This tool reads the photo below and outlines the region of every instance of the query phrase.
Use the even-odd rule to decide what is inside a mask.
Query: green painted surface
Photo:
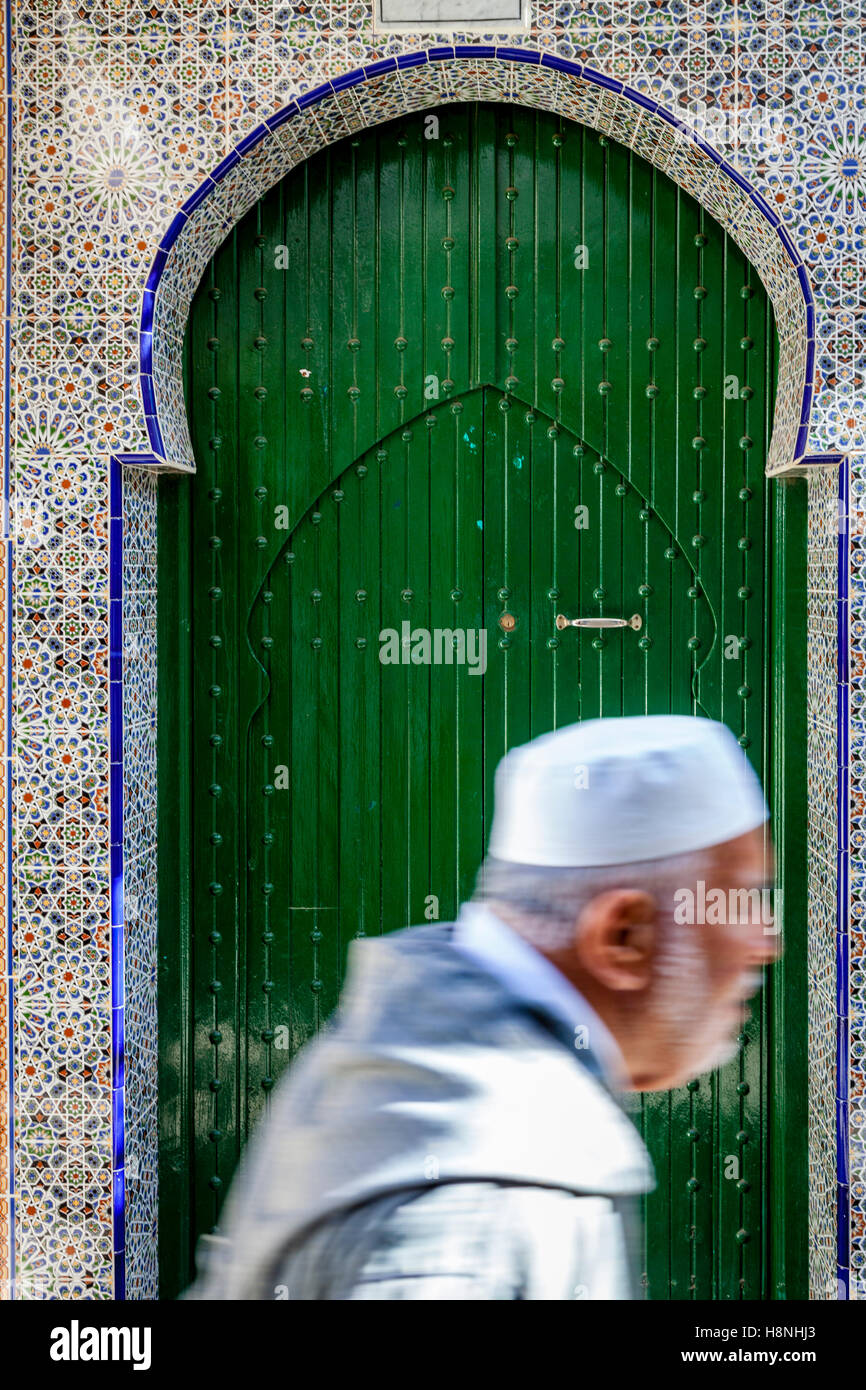
[[[509,746],[574,719],[626,713],[693,712],[724,719],[743,742],[781,811],[802,815],[802,774],[781,763],[781,740],[798,736],[798,707],[778,677],[788,651],[802,654],[803,487],[769,485],[762,475],[772,408],[775,336],[768,298],[739,250],[692,200],[626,149],[544,113],[481,106],[443,108],[436,140],[422,116],[387,125],[317,156],[265,196],[218,251],[194,301],[185,348],[187,394],[198,476],[160,479],[160,855],[161,1253],[164,1295],[188,1282],[195,1236],[213,1226],[242,1146],[283,1069],[336,1005],[348,941],[453,912],[470,889],[485,844],[496,761]],[[640,1120],[660,1181],[646,1208],[646,1280],[651,1298],[756,1298],[802,1294],[802,1242],[784,1213],[804,1199],[803,1058],[802,898],[785,921],[791,963],[756,1004],[737,1061],[686,1089],[642,1098]],[[556,630],[557,615],[642,617],[640,630]],[[796,887],[799,868],[789,827],[779,846]],[[383,662],[382,631],[394,631],[396,662]],[[440,661],[424,662],[423,629]]]

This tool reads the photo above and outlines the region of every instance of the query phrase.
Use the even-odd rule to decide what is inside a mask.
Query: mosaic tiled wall
[[[157,1083],[156,974],[157,949],[155,820],[156,816],[156,513],[157,477],[149,472],[123,470],[123,565],[124,687],[123,710],[124,859],[124,918],[127,942],[125,962],[125,1101],[126,1127],[124,1236],[126,1249],[132,1254],[126,1272],[126,1298],[151,1297],[156,1284],[157,1118]]]
[[[148,447],[138,386],[138,331],[143,292],[158,249],[179,208],[240,141],[301,93],[370,62],[441,43],[442,35],[373,35],[366,4],[189,3],[172,9],[124,0],[21,0],[15,11],[11,102],[15,118],[12,528],[15,541],[13,686],[17,751],[13,780],[15,966],[16,1258],[19,1297],[151,1297],[155,1291],[156,1113],[155,1072],[155,475],[109,461]],[[583,62],[677,112],[698,101],[723,118],[705,136],[781,218],[815,292],[816,314],[810,452],[866,447],[866,414],[854,405],[863,380],[864,181],[862,116],[866,11],[857,4],[826,13],[815,5],[613,2],[534,5],[532,33],[499,41]],[[863,1255],[862,1017],[857,973],[837,992],[834,961],[849,919],[835,899],[838,862],[834,776],[849,754],[837,737],[836,642],[838,605],[834,469],[810,481],[810,877],[812,1256],[815,1297],[836,1296],[836,1107],[851,1123],[851,1207],[852,1269]],[[861,868],[859,745],[852,735],[850,849],[852,970],[857,962]],[[865,632],[858,534],[850,545],[852,710],[855,727]],[[166,370],[160,410],[182,456],[182,416]],[[181,278],[162,286],[169,330],[182,328]],[[837,1010],[851,1033],[851,1065],[836,1066]],[[772,113],[776,124],[744,135],[742,113]],[[800,425],[783,397],[782,451]],[[223,220],[238,213],[226,191],[207,202]],[[791,281],[792,342],[803,301]],[[255,160],[273,158],[274,144],[262,144]],[[362,97],[341,101],[344,119]],[[855,457],[851,497],[861,486]],[[496,43],[474,34],[456,42]]]
[[[846,514],[839,498],[840,475],[835,470],[815,472],[809,479],[807,765],[809,770],[808,883],[809,910],[808,1011],[809,1100],[808,1105],[810,1194],[810,1282],[815,1297],[847,1296],[846,1274],[838,1288],[839,1268],[849,1269],[848,1259],[837,1261],[837,1208],[847,1209],[849,1198],[845,1173],[838,1170],[837,1124],[839,1105],[845,1101],[847,1076],[838,1071],[837,1039],[838,1017],[847,1014],[843,998],[837,999],[837,954],[847,951],[846,920],[837,890],[841,853],[845,854],[844,835],[837,822],[837,797],[845,742],[837,738],[837,699],[847,701],[847,686],[838,662],[839,585],[838,580],[839,544],[845,541]]]
[[[847,688],[849,707],[844,749],[847,772],[841,796],[847,821],[848,852],[840,897],[849,953],[840,972],[840,1005],[848,1023],[839,1051],[842,1065],[850,1069],[846,1097],[848,1126],[847,1179],[850,1184],[850,1257],[853,1297],[866,1298],[866,971],[866,747],[866,503],[866,460],[861,459],[849,472],[849,537],[840,560],[846,583],[849,633],[845,648],[848,657]]]

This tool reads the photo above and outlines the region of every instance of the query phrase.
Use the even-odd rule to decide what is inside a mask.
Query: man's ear
[[[648,986],[655,945],[655,925],[659,906],[652,894],[640,890],[617,889],[598,894],[581,912],[575,924],[574,948],[582,967],[605,987],[615,992],[638,991]]]

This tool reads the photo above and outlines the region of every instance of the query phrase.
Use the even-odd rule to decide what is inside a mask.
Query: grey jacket
[[[329,1028],[305,1048],[272,1098],[270,1114],[249,1145],[226,1204],[220,1231],[199,1243],[199,1278],[185,1296],[206,1299],[616,1299],[636,1297],[634,1197],[653,1186],[652,1168],[637,1131],[605,1084],[592,1053],[579,1051],[559,1018],[513,992],[450,944],[451,924],[435,924],[352,943],[342,1002]]]

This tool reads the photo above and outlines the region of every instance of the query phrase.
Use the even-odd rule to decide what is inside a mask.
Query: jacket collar
[[[557,968],[483,903],[468,902],[462,905],[453,930],[452,941],[455,948],[471,958],[506,987],[510,995],[544,1019],[587,1068],[613,1092],[628,1090],[627,1068],[621,1052],[611,1032],[585,998]]]

